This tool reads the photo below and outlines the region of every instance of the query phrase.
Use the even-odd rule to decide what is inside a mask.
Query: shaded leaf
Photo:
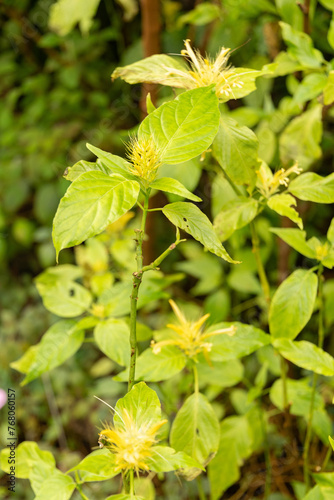
[[[127,366],[130,361],[130,332],[129,327],[123,320],[111,318],[100,322],[96,327],[94,331],[94,337],[97,344],[101,351],[111,359],[123,366]]]
[[[282,356],[298,366],[322,375],[329,376],[334,376],[334,358],[328,353],[319,347],[312,343],[307,341],[299,341],[295,342],[285,338],[277,339],[273,342],[274,347],[279,351]]]
[[[256,217],[258,209],[258,203],[255,199],[243,197],[239,197],[230,201],[225,205],[215,218],[214,223],[214,228],[220,240],[223,241],[227,240],[236,230],[242,228],[250,222]]]
[[[334,172],[326,177],[321,177],[320,175],[310,172],[301,175],[292,181],[289,186],[289,191],[298,198],[302,200],[315,202],[318,203],[334,203]]]
[[[270,228],[270,231],[278,236],[290,246],[303,255],[307,257],[312,259],[316,259],[316,252],[307,244],[306,239],[306,231],[301,231],[297,229],[291,228]]]
[[[298,212],[291,207],[297,205],[296,201],[294,197],[288,194],[282,193],[284,194],[278,194],[271,197],[268,201],[268,206],[280,215],[285,216],[297,224],[300,229],[303,229],[303,224],[302,220],[299,216]]]

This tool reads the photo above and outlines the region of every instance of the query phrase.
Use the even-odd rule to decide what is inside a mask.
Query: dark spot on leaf
[[[199,430],[200,429],[196,428],[196,433],[199,437],[200,433]]]
[[[187,221],[187,220],[184,216],[183,219],[186,223]]]
[[[69,292],[69,294],[72,298],[75,294],[75,290],[74,289],[70,289]]]

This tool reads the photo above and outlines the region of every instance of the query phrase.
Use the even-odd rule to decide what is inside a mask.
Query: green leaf
[[[331,446],[334,452],[334,441],[329,435],[328,438]]]
[[[280,339],[276,339],[273,343],[274,347],[279,351],[282,356],[301,368],[307,369],[319,374],[327,376],[334,376],[334,359],[331,355],[315,345],[307,341],[300,341],[294,342],[286,338],[282,338]]]
[[[60,365],[70,357],[78,350],[82,343],[84,338],[84,331],[80,330],[76,330],[76,322],[72,320],[61,320],[50,327],[44,335],[40,343],[34,346],[30,347],[20,359],[10,364],[11,367],[27,375],[21,384],[24,385],[38,377],[43,373],[51,370]]]
[[[284,40],[288,46],[288,52],[296,59],[306,68],[320,68],[324,60],[322,55],[320,51],[314,48],[312,39],[305,33],[294,29],[288,24],[283,22],[279,22],[282,30],[282,35]]]
[[[212,407],[206,397],[202,394],[198,392],[187,398],[185,402],[177,414],[172,426],[170,439],[172,447],[178,451],[183,451],[204,466],[209,463],[217,451],[219,442],[219,423],[216,415]]]
[[[97,164],[100,170],[110,174],[111,173],[118,174],[129,180],[138,180],[137,177],[130,173],[129,168],[132,168],[131,164],[121,157],[112,154],[104,151],[86,142],[86,147],[96,156],[98,157]]]
[[[220,240],[223,241],[227,240],[236,230],[242,228],[250,222],[256,217],[258,209],[258,201],[252,198],[238,197],[224,205],[222,209],[215,218],[214,223],[214,228]]]
[[[158,354],[154,354],[151,348],[144,351],[137,359],[135,378],[137,380],[144,380],[148,382],[156,382],[169,379],[181,371],[185,366],[186,362],[186,358],[183,352],[177,346],[164,346]],[[120,381],[128,381],[128,369],[115,376],[113,380]]]
[[[172,193],[185,198],[189,199],[193,201],[200,202],[203,200],[189,191],[183,185],[183,184],[175,179],[170,178],[166,177],[162,177],[155,180],[150,184],[150,188],[160,190],[165,192]]]
[[[96,327],[94,331],[94,337],[98,346],[104,354],[122,366],[127,366],[130,361],[130,332],[129,327],[123,320],[111,318],[100,322]]]
[[[98,481],[102,481],[113,477],[120,472],[115,472],[114,456],[108,449],[104,448],[104,449],[94,451],[84,458],[79,464],[67,471],[67,473],[75,471],[80,471],[80,477],[83,482]]]
[[[65,170],[64,175],[65,179],[72,181],[76,180],[80,175],[86,172],[93,171],[101,171],[107,175],[109,175],[113,172],[110,169],[100,162],[101,163],[94,162],[90,162],[83,160],[81,160],[75,164],[71,167],[69,167]]]
[[[332,1],[333,0],[319,0],[320,5],[321,4],[327,9],[331,11],[334,11],[334,5]]]
[[[112,74],[112,79],[121,78],[130,84],[133,84],[145,82],[160,83],[166,85],[174,86],[174,84],[169,77],[166,82],[166,74],[167,68],[170,68],[185,71],[186,66],[178,59],[169,56],[164,54],[157,54],[126,66],[116,68]],[[178,87],[179,79],[175,76],[175,86]]]
[[[300,270],[295,270],[287,279],[283,281],[274,294],[269,311],[269,328],[273,339],[283,338],[293,340],[305,326],[311,317],[313,312],[317,293],[318,279],[316,275],[312,271]]]
[[[220,427],[220,437],[219,448],[217,454],[209,465],[209,478],[211,489],[211,500],[217,500],[221,498],[223,492],[240,478],[240,469],[244,459],[251,455],[253,448],[252,446],[253,442],[251,427],[246,416],[232,416],[223,420]]]
[[[259,145],[258,140],[254,132],[247,127],[240,125],[234,120],[224,115],[220,119],[219,127],[217,135],[213,143],[213,154],[220,165],[234,183],[240,185],[248,184],[253,185],[256,181],[256,170],[259,165],[258,156],[258,149]]]
[[[122,494],[122,493],[120,494],[112,495],[106,498],[106,500],[145,500],[145,498],[141,496],[129,494]]]
[[[192,468],[197,468],[201,470],[204,470],[200,463],[182,451],[176,452],[173,448],[165,446],[155,446],[151,448],[152,456],[147,459],[146,464],[148,465],[149,469],[155,472],[168,472],[174,470],[184,470]]]
[[[145,118],[141,124],[138,133],[138,138],[153,137],[155,143],[160,152],[161,160],[165,163],[175,164],[184,162],[201,154],[210,146],[218,130],[219,116],[218,100],[216,96],[213,86],[191,90],[181,94],[178,98],[173,101],[165,103]]]
[[[136,203],[140,188],[139,182],[127,180],[119,175],[106,176],[103,172],[86,172],[73,182],[60,202],[53,224],[53,239],[57,254],[63,249],[82,243],[86,239],[100,233],[110,224],[118,219],[130,209]]]
[[[59,316],[68,318],[78,316],[88,310],[92,302],[92,296],[90,292],[81,285],[72,280],[82,274],[81,270],[76,274],[74,269],[71,277],[70,271],[72,268],[79,269],[74,266],[68,265],[63,265],[56,268],[50,268],[43,272],[34,280],[38,291],[42,298],[44,306],[50,311]]]
[[[190,234],[206,248],[211,252],[227,261],[231,263],[237,263],[228,254],[225,249],[221,244],[215,232],[211,223],[204,213],[203,214],[199,208],[192,204],[184,202],[176,202],[165,206],[162,211],[167,218],[176,226]]]
[[[280,158],[284,165],[292,161],[297,161],[300,167],[307,170],[313,162],[321,157],[322,153],[320,145],[322,134],[322,105],[315,105],[315,106],[293,119],[286,127],[282,133],[279,140]],[[307,174],[298,177],[302,179]],[[295,180],[290,183],[293,184]],[[289,189],[293,194],[293,191]]]
[[[303,255],[307,257],[312,259],[316,259],[316,252],[307,244],[306,239],[306,232],[298,229],[290,228],[270,228],[270,231],[278,236],[290,246]]]
[[[197,365],[198,374],[200,386],[206,384],[213,385],[225,388],[234,386],[235,385],[242,381],[244,374],[244,368],[242,363],[238,359],[234,359],[224,362],[211,360],[210,365],[202,358]]]
[[[294,197],[288,194],[278,194],[271,197],[268,201],[268,206],[273,210],[280,215],[285,216],[297,224],[300,229],[303,229],[303,223],[297,211],[291,207],[297,205],[296,201]]]
[[[202,26],[207,24],[217,19],[220,15],[220,10],[218,6],[208,2],[204,2],[199,4],[192,10],[182,15],[178,19],[177,24],[180,28],[186,24],[191,24],[197,26]]]
[[[92,20],[97,10],[100,0],[81,0],[59,0],[51,6],[50,9],[49,28],[57,32],[59,35],[64,36],[71,32],[77,23],[79,24],[82,34],[87,34],[92,24]]]
[[[333,49],[334,47],[334,13],[333,11],[333,15],[328,32],[327,37],[328,42]],[[326,105],[329,103],[324,100],[324,104]]]
[[[208,338],[208,342],[212,343],[210,358],[213,361],[226,361],[243,357],[270,343],[270,336],[268,335],[260,329],[253,326],[236,322],[222,322],[212,326],[208,329],[207,333],[218,329],[227,328],[231,326],[236,326],[236,331],[233,336],[225,335],[216,335]]]
[[[333,247],[334,245],[334,217],[331,221],[329,228],[327,232],[327,238],[329,242],[330,242]]]
[[[140,382],[132,387],[131,391],[127,393],[124,397],[118,400],[116,406],[117,411],[114,416],[114,422],[115,428],[123,427],[123,423],[120,416],[125,409],[135,422],[136,426],[138,429],[142,426],[147,427],[148,424],[153,425],[161,420],[161,407],[159,399],[155,391],[151,389],[143,382]]]
[[[334,172],[326,177],[321,177],[320,175],[310,172],[301,175],[292,181],[289,186],[289,191],[298,198],[302,200],[315,202],[318,203],[334,203]]]
[[[41,463],[45,465],[45,470],[53,471],[56,465],[55,460],[51,452],[41,450],[36,442],[29,441],[25,441],[16,446],[15,469],[15,474],[17,478],[28,479],[33,469],[37,463]],[[1,469],[8,474],[10,471],[10,464],[7,462],[10,454],[10,448],[5,448],[0,451],[1,465]]]
[[[290,406],[289,410],[292,415],[301,416],[308,420],[313,391],[307,380],[302,379],[300,380],[293,380],[288,378],[286,382],[287,386],[287,398]],[[284,406],[283,383],[281,378],[275,381],[270,390],[270,399],[274,405],[283,411],[284,410]],[[317,391],[314,398],[314,410],[323,410],[324,404],[322,397]]]
[[[327,75],[320,73],[312,73],[307,75],[298,86],[296,92],[294,93],[293,100],[298,104],[302,104],[315,98],[321,94],[325,87],[328,81]]]
[[[64,474],[59,470],[55,469],[52,475],[46,479],[41,485],[41,487],[36,495],[35,500],[44,500],[48,497],[48,500],[67,500],[71,498],[72,494],[76,487],[75,483],[71,477]]]

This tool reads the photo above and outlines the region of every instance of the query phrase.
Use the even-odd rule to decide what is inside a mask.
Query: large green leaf
[[[190,192],[183,184],[175,179],[166,177],[162,177],[155,180],[150,184],[150,188],[155,189],[170,193],[175,194],[184,198],[190,199],[190,200],[199,202],[202,201],[199,197]]]
[[[74,480],[71,477],[64,474],[59,470],[55,469],[52,475],[46,479],[41,485],[41,487],[36,495],[35,500],[44,500],[48,497],[48,500],[67,500],[71,498],[73,492],[76,487]]]
[[[254,185],[256,180],[256,170],[259,165],[258,156],[258,149],[259,145],[258,140],[254,132],[247,127],[241,126],[234,120],[224,115],[220,118],[220,122],[218,132],[213,144],[213,154],[222,168],[233,182],[239,185],[247,184]]]
[[[322,105],[316,105],[293,119],[286,127],[282,133],[279,140],[280,157],[283,164],[287,164],[291,161],[298,161],[299,166],[304,169],[308,169],[314,161],[320,158],[322,154],[320,144],[322,136]],[[302,174],[299,178],[303,178]]]
[[[220,10],[218,6],[208,2],[204,2],[195,6],[195,8],[180,16],[177,23],[178,27],[180,28],[186,24],[191,24],[197,26],[202,26],[208,24],[216,19],[220,17]]]
[[[321,177],[320,175],[310,172],[301,175],[292,181],[289,186],[289,191],[299,199],[319,203],[334,203],[334,172],[326,177]]]
[[[296,201],[294,197],[288,194],[284,193],[282,194],[278,194],[271,197],[268,201],[268,206],[273,210],[279,214],[287,217],[291,220],[297,224],[300,229],[303,229],[303,223],[301,217],[300,219],[298,212],[291,206],[296,206]]]
[[[161,407],[159,399],[155,391],[151,389],[143,382],[140,382],[133,386],[130,392],[129,392],[122,398],[117,401],[116,408],[116,412],[114,416],[114,424],[116,428],[124,426],[122,419],[120,418],[124,409],[131,416],[138,430],[141,426],[148,427],[149,425],[153,425],[161,420]]]
[[[284,40],[288,46],[288,52],[296,59],[306,68],[320,68],[324,60],[322,55],[320,51],[314,48],[312,38],[305,33],[294,29],[288,24],[283,22],[279,22],[282,29],[282,35]]]
[[[33,468],[39,462],[44,464],[46,469],[53,471],[56,465],[55,460],[51,452],[41,450],[36,442],[30,441],[25,441],[16,446],[15,469],[15,474],[17,478],[28,479]],[[10,471],[10,464],[7,462],[10,454],[10,448],[3,448],[0,453],[0,459],[1,469],[8,474]]]
[[[155,472],[168,472],[168,471],[193,468],[203,469],[204,470],[200,463],[193,458],[189,456],[185,453],[181,451],[177,452],[172,448],[165,446],[154,446],[151,450],[151,456],[147,459],[146,463],[149,467],[149,469]]]
[[[319,374],[327,376],[334,376],[334,359],[331,355],[312,343],[307,341],[299,341],[295,342],[285,338],[280,339],[276,339],[273,343],[274,347],[279,351],[282,356],[301,368],[307,369]]]
[[[68,318],[80,315],[89,309],[92,301],[92,295],[87,289],[72,280],[82,275],[82,270],[76,267],[67,264],[62,266],[54,267],[48,269],[42,273],[34,280],[39,293],[42,298],[44,306],[53,313],[59,316]]]
[[[130,332],[129,327],[123,320],[111,318],[100,322],[96,327],[94,331],[94,337],[97,344],[101,351],[114,361],[123,366],[127,366],[130,361]]]
[[[172,426],[170,439],[172,447],[178,451],[183,451],[204,466],[211,460],[217,451],[219,442],[219,423],[216,415],[212,407],[206,397],[202,394],[197,392],[190,396],[185,402],[177,414]]]
[[[51,370],[61,364],[74,354],[78,350],[82,343],[84,338],[84,331],[76,329],[76,322],[73,320],[61,320],[50,327],[44,335],[40,343],[34,346],[30,347],[20,359],[10,364],[10,366],[26,375],[21,385],[24,385],[38,377],[43,373]]]
[[[144,380],[148,382],[156,382],[168,379],[180,372],[185,366],[186,362],[186,358],[183,352],[177,346],[164,346],[158,354],[154,354],[150,348],[145,351],[137,358],[135,378],[137,380]],[[114,379],[118,381],[128,381],[128,369],[119,374]]]
[[[274,295],[270,306],[269,315],[269,326],[271,335],[274,339],[283,338],[292,340],[297,336],[307,323],[311,317],[314,307],[317,293],[318,279],[315,273],[305,270],[296,270],[279,286]]]
[[[324,88],[323,94],[324,98],[324,103],[325,105],[329,105],[333,103],[334,101],[334,71],[330,71],[329,75],[328,76],[328,80],[325,87]],[[332,43],[333,48],[334,46],[334,16],[331,22]]]
[[[79,471],[82,482],[98,481],[102,481],[111,478],[118,474],[118,472],[115,472],[114,456],[108,449],[104,448],[104,449],[94,451],[87,456],[77,465],[69,470],[67,473],[74,471]]]
[[[210,358],[214,361],[226,361],[243,357],[270,343],[270,336],[268,335],[260,329],[253,326],[236,322],[224,322],[213,325],[208,329],[207,333],[215,330],[232,326],[236,326],[236,331],[233,336],[225,335],[216,335],[208,338],[207,341],[212,343]]]
[[[238,480],[240,476],[240,468],[244,459],[251,455],[253,448],[252,446],[253,442],[252,431],[247,416],[232,416],[225,419],[221,422],[219,448],[217,454],[209,465],[209,477],[211,489],[211,500],[216,500],[220,499],[224,491]]]
[[[205,214],[197,207],[190,203],[180,202],[165,205],[162,211],[167,218],[175,225],[191,235],[211,252],[231,263],[238,263],[230,257],[218,238],[211,223]]]
[[[215,218],[214,225],[215,230],[220,240],[223,241],[227,240],[236,230],[243,227],[253,220],[257,214],[258,208],[258,201],[252,198],[238,197],[237,199],[229,201],[222,209]]]
[[[316,97],[322,92],[328,81],[328,77],[324,74],[320,73],[311,73],[304,78],[297,88],[296,92],[294,94],[293,99],[296,103],[301,104],[311,100]]]
[[[201,154],[210,146],[218,130],[219,118],[218,100],[216,96],[213,86],[195,89],[185,92],[172,102],[168,102],[164,104],[147,116],[140,126],[138,134],[138,138],[149,138],[153,137],[155,143],[160,152],[161,160],[165,163],[175,164],[184,162]]]
[[[316,252],[307,244],[306,237],[306,232],[298,229],[290,228],[270,228],[270,231],[278,236],[290,246],[303,255],[307,257],[312,259],[316,259]]]
[[[53,239],[57,254],[63,249],[82,243],[86,239],[100,233],[110,224],[115,221],[128,211],[136,203],[140,188],[139,183],[125,178],[117,174],[108,176],[102,172],[92,171],[83,174],[73,182],[60,202],[53,224]]]
[[[111,78],[115,79],[119,77],[126,81],[127,83],[132,84],[144,82],[160,83],[179,87],[179,78],[175,77],[175,82],[169,77],[166,82],[166,74],[167,68],[170,68],[184,71],[186,67],[181,61],[164,54],[156,54],[127,66],[115,68]]]
[[[50,29],[55,31],[63,36],[67,35],[75,26],[78,22],[82,33],[87,34],[91,26],[93,18],[100,2],[100,0],[59,0],[50,7],[50,12],[49,25]]]

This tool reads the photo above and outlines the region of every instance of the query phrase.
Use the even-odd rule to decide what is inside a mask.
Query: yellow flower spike
[[[166,77],[173,81],[173,86],[190,90],[195,88],[208,86],[212,84],[216,84],[216,94],[218,98],[235,98],[233,92],[233,88],[242,88],[244,84],[240,78],[241,74],[237,73],[233,67],[227,65],[231,49],[223,47],[214,60],[208,57],[204,58],[198,50],[193,50],[190,44],[190,40],[185,40],[185,49],[181,51],[181,55],[188,58],[191,70],[181,70],[164,66],[167,72]]]
[[[135,470],[137,474],[141,470],[146,471],[150,470],[145,461],[152,456],[152,446],[157,443],[156,436],[158,431],[168,420],[162,420],[154,424],[147,422],[138,426],[136,422],[125,408],[120,416],[122,423],[117,426],[108,426],[99,433],[99,443],[100,447],[107,447],[114,456],[115,466],[115,470],[119,472]]]
[[[170,300],[169,302],[180,324],[179,325],[167,324],[167,327],[177,334],[177,336],[174,335],[170,338],[158,342],[152,341],[151,344],[152,350],[154,354],[159,354],[162,347],[169,345],[174,345],[181,349],[189,358],[193,358],[196,362],[196,356],[202,352],[206,359],[209,363],[209,357],[208,353],[211,351],[212,343],[204,341],[212,336],[224,334],[234,335],[236,331],[236,327],[234,326],[228,328],[220,329],[208,332],[203,331],[202,327],[210,315],[206,314],[194,322],[188,321],[173,300]]]
[[[127,157],[131,164],[129,169],[132,174],[140,178],[147,183],[151,182],[156,178],[157,170],[161,164],[161,155],[152,138],[137,139],[139,138],[131,138],[129,143],[126,147],[127,151]]]

